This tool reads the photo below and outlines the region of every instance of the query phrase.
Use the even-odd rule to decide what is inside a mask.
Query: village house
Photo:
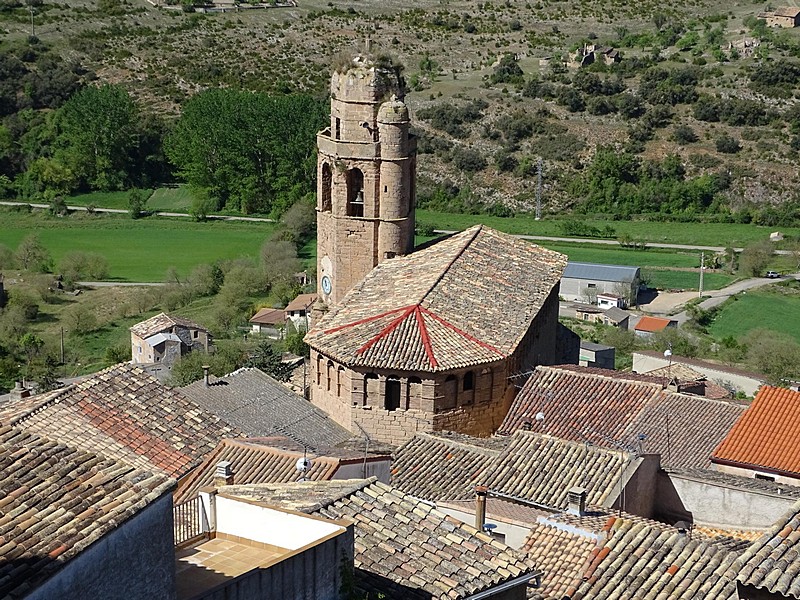
[[[743,393],[751,397],[755,396],[759,388],[767,382],[763,375],[717,363],[675,355],[666,357],[660,352],[645,350],[638,350],[633,353],[633,363],[632,370],[636,373],[646,374],[656,371],[663,374],[664,370],[668,372],[681,366],[688,368],[695,373],[699,373],[706,382],[706,386],[714,385],[725,388],[732,393]]]
[[[285,325],[286,317],[285,313],[282,309],[266,308],[261,308],[254,316],[249,319],[251,326],[251,332],[274,339],[282,339],[285,334]]]
[[[619,308],[626,308],[630,305],[636,304],[641,277],[640,268],[628,266],[598,264],[569,261],[562,277],[560,291],[561,297],[568,301],[587,302],[591,304],[598,304],[598,295],[608,296],[604,308],[615,305]]]
[[[595,367],[614,370],[615,366],[615,347],[590,342],[582,340],[580,346],[580,351],[579,366],[588,367]]]
[[[795,442],[800,421],[800,392],[765,385],[761,387],[748,409],[742,414],[725,438],[714,451],[711,460],[717,470],[738,475],[793,485],[800,485],[800,450]]]
[[[83,600],[87,598],[127,598],[133,600],[174,599],[172,524],[172,493],[175,483],[163,474],[135,468],[119,460],[77,449],[62,440],[53,441],[30,432],[4,426],[0,431],[0,493],[3,505],[3,544],[0,548],[0,593],[1,597],[29,600]]]
[[[307,332],[310,328],[310,324],[312,312],[312,308],[318,298],[317,293],[310,293],[306,294],[300,294],[289,303],[284,310],[286,320],[291,322],[296,331]]]
[[[652,338],[654,334],[661,332],[669,328],[677,328],[677,321],[668,318],[656,317],[647,315],[640,318],[634,326],[634,332],[636,336],[648,339]]]
[[[197,405],[236,427],[250,437],[286,436],[311,449],[336,446],[352,438],[353,434],[305,399],[259,369],[253,368],[241,368],[221,378],[211,377],[207,369],[204,378],[178,389],[182,394]]]
[[[796,7],[780,7],[770,12],[759,13],[758,18],[766,21],[767,26],[773,27],[790,28],[797,27],[800,23],[800,8]]]
[[[185,354],[192,351],[203,351],[208,352],[212,344],[212,339],[208,330],[203,326],[186,319],[161,313],[151,318],[136,324],[130,328],[131,336],[132,360],[133,364],[157,364],[167,371]]]
[[[242,436],[242,431],[195,404],[178,391],[166,387],[138,366],[122,363],[99,372],[84,380],[44,394],[11,400],[0,406],[0,424],[47,437],[84,451],[100,454],[137,468],[178,478],[190,471],[223,439]]]

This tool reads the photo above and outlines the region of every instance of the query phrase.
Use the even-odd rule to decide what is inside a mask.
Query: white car
[[[780,276],[778,272],[774,271],[769,271],[766,273],[766,277],[769,278],[779,278]]]

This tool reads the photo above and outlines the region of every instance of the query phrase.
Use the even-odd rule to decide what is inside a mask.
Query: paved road
[[[229,216],[227,215],[208,215],[208,220],[234,221],[257,222],[276,222],[272,219],[261,217]],[[0,205],[9,206],[22,206],[27,205],[35,208],[46,209],[51,206],[47,204],[37,203],[26,203],[6,201],[0,201]],[[189,213],[167,212],[155,212],[150,214],[161,217],[191,217]],[[128,210],[121,209],[101,208],[93,208],[95,212],[119,214],[129,214]],[[86,206],[66,206],[69,211],[88,211]]]

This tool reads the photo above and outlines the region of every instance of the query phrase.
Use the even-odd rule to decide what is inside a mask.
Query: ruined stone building
[[[480,436],[490,435],[500,425],[514,396],[513,375],[531,370],[536,365],[560,362],[558,312],[559,283],[567,257],[480,225],[412,252],[414,246],[415,166],[416,141],[409,131],[409,112],[401,99],[402,83],[392,67],[358,57],[348,70],[332,74],[331,126],[318,135],[318,301],[307,341],[311,347],[311,401],[353,432],[366,431],[372,439],[399,444],[418,431],[453,430]]]

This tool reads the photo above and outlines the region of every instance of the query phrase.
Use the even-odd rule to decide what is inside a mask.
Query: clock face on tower
[[[331,281],[329,276],[326,275],[321,278],[321,287],[324,294],[330,294],[332,288]]]

